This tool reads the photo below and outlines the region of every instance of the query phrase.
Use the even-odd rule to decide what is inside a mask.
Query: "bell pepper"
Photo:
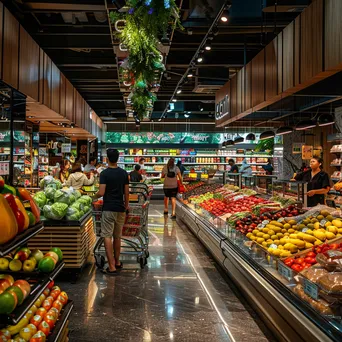
[[[9,193],[15,195],[16,195],[16,189],[13,187],[7,184],[4,184],[4,186],[1,192],[3,194]]]
[[[15,197],[15,201],[19,210],[22,212],[25,218],[25,222],[24,229],[25,231],[29,226],[30,220],[28,215],[22,203],[18,197],[17,196],[13,196]]]
[[[20,233],[25,230],[25,217],[23,213],[19,210],[15,200],[15,197],[11,194],[8,193],[3,196],[8,203],[15,217],[17,223],[18,229],[18,233]]]
[[[18,231],[18,227],[16,219],[13,212],[11,208],[6,200],[3,195],[0,194],[0,218],[1,216],[0,225],[0,245],[6,243],[12,239],[17,235]]]
[[[2,190],[3,189],[5,184],[4,180],[2,176],[0,176],[0,190]]]
[[[23,201],[29,201],[31,211],[36,218],[36,222],[39,222],[40,220],[40,210],[39,208],[30,194],[25,188],[18,188],[17,191],[18,189],[19,198]]]

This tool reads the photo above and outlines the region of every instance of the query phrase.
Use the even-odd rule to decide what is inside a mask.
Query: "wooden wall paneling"
[[[325,0],[325,9],[324,28],[325,44],[324,48],[325,64],[324,70],[331,70],[339,66],[339,70],[342,63],[342,22],[341,18],[342,8],[342,0]]]
[[[237,113],[241,113],[243,111],[242,108],[242,72],[241,70],[237,73],[236,78],[237,76]]]
[[[246,109],[248,109],[252,107],[252,62],[249,62],[246,66],[246,74],[245,79],[246,81],[246,85],[245,90],[246,88],[245,97],[245,101]]]
[[[4,11],[4,7],[2,2],[0,2],[0,80],[2,77],[2,63],[3,53],[2,49],[3,43],[3,29]]]
[[[75,118],[74,122],[78,127],[82,127],[82,100],[83,100],[81,96],[77,90],[75,90],[76,97],[75,110]]]
[[[245,90],[246,86],[246,67],[243,67],[241,70],[241,77],[242,81],[241,88],[241,111],[243,112],[247,109],[246,106]]]
[[[294,22],[291,22],[283,31],[283,92],[290,88],[294,87]]]
[[[61,72],[53,62],[51,64],[51,71],[52,75],[51,80],[51,109],[58,113],[60,113],[60,96],[61,76],[60,77]]]
[[[44,53],[42,49],[40,47],[39,52],[39,80],[38,85],[39,87],[38,100],[41,103],[45,102],[44,101]]]
[[[277,90],[278,94],[281,94],[283,91],[283,32],[280,32],[278,36],[275,38],[277,43],[277,75],[278,85]]]
[[[18,90],[28,96],[29,96],[38,102],[39,96],[39,46],[26,31],[21,25],[20,27],[20,38],[19,61],[19,83]]]
[[[19,24],[15,17],[11,14],[7,8],[4,8],[4,20],[3,43],[3,72],[2,77],[5,82],[13,87],[13,88],[18,89],[19,63]]]
[[[265,91],[264,87],[265,81],[264,72],[265,68],[264,55],[265,51],[263,50],[258,53],[258,54],[252,61],[252,105],[253,107],[259,104],[264,101],[265,97]]]
[[[300,82],[300,42],[301,22],[301,16],[299,16],[295,19],[294,24],[294,86],[297,86]]]
[[[45,52],[44,55],[44,70],[43,79],[44,77],[43,84],[43,88],[44,86],[43,93],[43,104],[51,108],[51,100],[52,80],[52,62],[51,60]]]
[[[323,31],[323,0],[315,0],[301,15],[301,44],[300,42],[301,50],[301,75],[300,83],[303,83],[309,80],[322,71],[323,57],[323,43],[322,39]]]
[[[60,112],[59,112],[64,118],[66,115],[66,79],[63,73],[60,73],[60,102],[59,107],[60,105]]]
[[[266,70],[265,74],[266,90],[265,88],[266,93],[265,95],[267,100],[277,95],[277,41],[275,38],[273,41],[268,44],[265,48],[265,53],[266,57],[265,66]]]
[[[237,109],[237,75],[235,75],[231,80],[230,84],[231,90],[231,97],[230,101],[231,105],[231,117],[233,117],[237,115],[238,114]]]
[[[66,118],[71,121],[73,121],[74,105],[74,88],[72,84],[66,79],[65,78],[66,82]]]

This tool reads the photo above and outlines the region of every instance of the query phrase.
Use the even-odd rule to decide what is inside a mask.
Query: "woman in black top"
[[[328,174],[322,170],[322,166],[323,162],[322,158],[317,157],[313,157],[310,161],[310,169],[302,173],[296,175],[295,180],[299,181],[303,181],[308,183],[307,187],[308,193],[307,191],[308,201],[308,207],[313,207],[319,204],[325,204],[325,194],[329,193],[330,187],[330,180]]]

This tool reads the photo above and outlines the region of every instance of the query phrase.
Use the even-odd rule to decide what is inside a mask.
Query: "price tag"
[[[208,174],[201,174],[201,179],[208,179],[209,175],[208,177]]]
[[[280,218],[276,221],[281,223],[285,221],[285,218],[281,217],[283,218]]]
[[[325,227],[325,225],[328,221],[325,219],[324,219],[320,221],[320,226]]]
[[[31,209],[31,206],[29,201],[27,199],[26,201],[22,201],[23,205],[25,209],[28,208],[26,209]]]
[[[304,279],[304,292],[312,298],[316,300],[318,300],[318,292],[319,294],[318,286],[314,283],[308,280],[309,279]]]
[[[304,233],[310,229],[306,227],[302,229],[303,234]]]
[[[265,227],[268,223],[269,224],[270,221],[266,220],[265,219],[262,223]]]
[[[293,270],[288,267],[281,262],[279,262],[278,265],[278,270],[279,274],[289,281],[292,281],[293,277]]]
[[[278,249],[278,246],[275,244],[271,244],[269,247],[269,248]]]

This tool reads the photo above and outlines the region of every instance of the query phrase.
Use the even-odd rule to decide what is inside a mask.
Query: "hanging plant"
[[[129,54],[128,61],[124,67],[132,71],[135,80],[138,80],[133,87],[132,105],[140,120],[146,115],[147,109],[153,107],[156,97],[149,92],[155,82],[155,71],[163,72],[165,69],[163,62],[163,57],[158,49],[159,41],[158,36],[166,34],[168,28],[170,24],[182,28],[179,19],[179,10],[174,0],[127,0],[126,3],[130,8],[127,13],[110,12],[110,19],[113,25],[118,22],[125,22],[125,26],[119,26],[120,32],[115,33],[125,47],[127,47]]]

